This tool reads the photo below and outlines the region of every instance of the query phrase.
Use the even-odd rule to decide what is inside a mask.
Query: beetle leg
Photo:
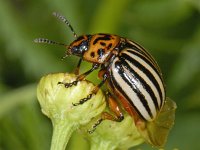
[[[109,109],[112,110],[110,111],[114,113],[114,120],[113,119],[109,119],[110,118],[105,116],[103,119],[106,120],[107,118],[107,120],[111,120],[119,122],[121,122],[124,118],[124,116],[116,100],[111,94],[112,93],[108,92],[106,93],[107,97],[107,100],[109,105]]]
[[[100,88],[105,82],[107,78],[107,77],[105,74],[104,77],[102,81],[96,86],[94,88],[90,94],[86,97],[82,99],[77,103],[73,103],[73,106],[76,106],[84,103],[89,100],[90,100],[93,95],[97,95],[96,94]]]
[[[81,62],[82,62],[82,58],[80,58],[76,68],[74,72],[76,74],[74,75],[79,75]]]
[[[57,83],[60,84],[64,84],[64,85],[66,88],[70,87],[74,85],[77,85],[78,81],[82,81],[81,80],[85,79],[85,77],[91,73],[93,71],[99,68],[99,64],[96,64],[94,63],[91,69],[82,74],[78,76],[76,80],[70,83],[60,82]],[[79,60],[78,66],[79,66],[79,62],[80,64],[82,60]]]
[[[85,79],[85,77],[95,70],[99,68],[99,64],[94,63],[91,69],[82,74],[77,77],[77,80],[80,81],[84,79]]]
[[[97,126],[104,120],[108,120],[120,122],[124,119],[124,116],[121,110],[120,109],[120,108],[113,96],[108,92],[106,93],[109,107],[110,111],[114,113],[114,115],[111,114],[107,112],[103,112],[101,115],[101,118],[97,120],[97,122],[93,125],[91,130],[88,131],[89,134],[90,132],[90,134],[94,132],[95,131]]]

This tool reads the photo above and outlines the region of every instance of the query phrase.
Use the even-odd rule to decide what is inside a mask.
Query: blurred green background
[[[36,85],[41,77],[47,73],[72,71],[75,67],[78,60],[76,57],[69,57],[63,61],[60,59],[64,54],[64,48],[59,46],[43,45],[33,43],[33,39],[40,37],[44,37],[68,44],[74,39],[72,34],[69,29],[64,24],[53,17],[51,12],[56,11],[66,16],[73,26],[78,35],[97,33],[113,33],[133,40],[141,44],[152,53],[162,70],[166,84],[167,91],[167,95],[176,101],[178,107],[176,115],[175,126],[171,132],[166,146],[166,150],[178,149],[183,150],[196,150],[200,149],[200,63],[200,0],[103,0],[99,1],[91,0],[59,0],[55,1],[45,0],[0,0],[0,150],[48,150],[50,145],[52,130],[50,121],[42,115],[39,105],[36,98]],[[75,133],[66,149],[79,150],[85,150],[89,148],[86,141]],[[152,150],[151,146],[145,144],[131,149]],[[84,63],[81,67],[83,71],[90,67],[91,64]],[[88,78],[91,80],[96,80],[96,74],[94,73]]]

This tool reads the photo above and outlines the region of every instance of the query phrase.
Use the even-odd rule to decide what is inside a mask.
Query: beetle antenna
[[[72,26],[67,19],[63,16],[56,12],[53,12],[53,15],[63,22],[69,27],[73,34],[76,39],[77,37],[77,35],[74,30]]]
[[[43,43],[50,44],[59,45],[68,46],[65,44],[53,41],[48,39],[42,38],[38,38],[33,41],[36,43]]]

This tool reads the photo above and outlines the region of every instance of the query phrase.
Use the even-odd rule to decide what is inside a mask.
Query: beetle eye
[[[73,46],[71,50],[72,54],[76,54],[78,51],[78,50],[77,46],[74,46],[74,48]]]
[[[80,48],[79,48],[81,52],[83,52],[87,50],[87,42],[85,41],[83,41],[80,46]]]
[[[84,52],[88,49],[87,41],[83,41],[79,46],[73,46],[71,50],[71,53],[74,55],[78,56],[82,56]]]
[[[81,45],[80,48],[81,53],[82,52],[86,50],[87,50],[87,46],[85,45]]]

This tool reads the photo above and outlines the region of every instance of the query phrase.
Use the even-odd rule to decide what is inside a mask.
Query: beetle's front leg
[[[96,86],[95,87],[88,96],[82,99],[77,103],[72,104],[75,106],[82,104],[91,99],[93,95],[97,94],[97,93],[102,85],[104,84],[107,78],[107,77],[106,73],[103,77],[103,80]]]
[[[78,62],[77,67],[76,66],[74,73],[76,74],[74,75],[79,75],[81,63],[82,63],[83,58],[80,58]]]
[[[77,85],[78,82],[84,79],[85,79],[85,77],[91,73],[93,71],[99,68],[99,64],[94,63],[91,69],[80,75],[76,78],[76,80],[70,83],[60,82],[57,83],[60,84],[65,84],[63,85],[67,88],[70,87],[74,85]]]

